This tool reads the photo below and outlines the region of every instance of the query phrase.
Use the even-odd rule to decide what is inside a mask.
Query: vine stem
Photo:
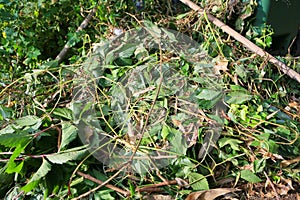
[[[241,43],[250,50],[256,54],[263,58],[265,58],[271,63],[278,67],[283,73],[294,79],[300,83],[300,74],[298,73],[294,70],[290,68],[285,64],[277,59],[273,56],[261,48],[256,45],[252,42],[227,25],[220,20],[201,8],[196,4],[189,0],[180,0],[180,1],[188,6],[193,10],[197,12],[202,15],[206,15],[209,21],[211,22],[222,30]]]

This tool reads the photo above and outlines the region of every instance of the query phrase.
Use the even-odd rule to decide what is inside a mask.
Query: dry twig
[[[280,61],[270,54],[262,49],[246,38],[230,27],[209,13],[208,13],[201,8],[190,0],[180,0],[180,1],[188,6],[193,10],[198,12],[198,13],[202,15],[206,14],[209,21],[216,25],[218,27],[225,32],[241,43],[246,47],[251,50],[251,51],[264,58],[267,58],[267,60],[277,66],[283,73],[296,80],[300,83],[300,74],[295,71],[287,66],[287,65]]]

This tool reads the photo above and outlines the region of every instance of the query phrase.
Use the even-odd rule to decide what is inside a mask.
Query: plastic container
[[[300,23],[300,0],[257,0],[258,5],[256,15],[256,20],[254,25],[260,27],[265,24],[269,24],[274,29],[274,33],[273,42],[271,49],[274,54],[286,55],[288,51],[289,46],[294,37],[296,37]]]

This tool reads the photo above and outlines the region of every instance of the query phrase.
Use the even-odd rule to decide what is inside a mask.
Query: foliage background
[[[104,181],[112,177],[110,183],[129,192],[129,198],[136,198],[146,194],[137,192],[137,188],[161,182],[160,176],[155,173],[142,177],[127,178],[132,174],[114,177],[116,171],[107,172],[102,165],[86,151],[77,135],[77,130],[74,124],[72,111],[66,107],[70,101],[74,81],[72,75],[76,68],[80,67],[89,55],[93,44],[113,35],[115,29],[128,30],[138,26],[140,20],[149,20],[159,26],[176,30],[188,35],[200,43],[210,57],[223,64],[224,68],[219,72],[222,76],[226,104],[228,109],[224,115],[224,129],[215,149],[203,162],[197,160],[196,155],[201,143],[201,138],[194,147],[189,149],[184,157],[159,173],[166,179],[171,180],[178,178],[191,183],[191,187],[186,188],[181,185],[170,185],[159,191],[178,198],[185,198],[189,192],[206,189],[225,187],[237,187],[242,189],[241,196],[260,195],[260,190],[269,195],[292,193],[299,188],[299,111],[299,88],[298,83],[281,74],[279,70],[268,64],[264,58],[259,58],[216,28],[203,17],[193,12],[178,1],[161,1],[157,0],[137,1],[102,1],[60,0],[46,1],[40,0],[34,1],[20,0],[16,1],[2,0],[0,4],[1,57],[0,100],[0,154],[1,158],[0,183],[0,197],[5,199],[42,198],[53,198],[58,199],[75,198],[89,191],[90,198],[105,199],[123,198],[124,196],[114,190],[103,187],[96,191],[91,191],[99,185],[76,173],[78,170]],[[220,1],[206,0],[196,2],[220,19],[233,27],[263,48],[268,48],[272,41],[272,29],[267,26],[259,30],[252,27],[256,3],[252,0],[240,1]],[[98,7],[96,14],[90,22],[88,27],[76,35],[76,29],[94,6]],[[55,62],[55,58],[63,47],[72,37],[71,50],[60,66]],[[287,57],[279,57],[297,71],[300,71],[297,58]],[[112,69],[104,76],[114,79],[120,78]],[[190,69],[181,68],[182,72],[190,77],[195,76]],[[205,86],[199,85],[199,89],[206,90]],[[258,189],[249,189],[249,184]]]

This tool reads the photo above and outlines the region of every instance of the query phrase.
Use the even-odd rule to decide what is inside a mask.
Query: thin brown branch
[[[159,183],[146,186],[140,188],[136,188],[136,192],[146,192],[158,190],[159,187],[171,185],[177,184],[177,181],[175,180],[171,180],[173,181],[168,181]]]
[[[96,12],[98,7],[98,3],[91,11],[83,21],[77,29],[76,32],[77,33],[82,30],[87,26],[89,22],[92,18]],[[62,61],[65,57],[70,48],[69,44],[70,42],[73,38],[71,38],[65,45],[63,49],[60,52],[55,59],[58,63],[61,63]]]
[[[95,178],[88,174],[83,173],[79,171],[78,170],[77,174],[85,178],[86,179],[90,180],[100,185],[101,185],[105,182],[102,182],[102,181]],[[104,186],[115,191],[124,195],[124,196],[128,196],[129,195],[129,191],[126,191],[115,186],[110,184],[107,184]]]
[[[271,186],[275,194],[276,198],[276,200],[280,200],[279,194],[277,192],[275,187],[273,183],[270,179],[265,171],[264,170],[264,174],[267,179],[267,180]]]
[[[129,163],[125,164],[112,176],[105,181],[101,183],[101,184],[85,193],[80,195],[80,196],[77,197],[72,199],[73,200],[79,200],[83,198],[84,197],[85,197],[101,188],[101,187],[105,186],[112,180],[116,177],[127,167],[128,167],[129,164],[127,164]]]
[[[268,61],[275,65],[285,74],[294,79],[300,83],[300,74],[295,71],[287,66],[287,65],[280,61],[270,54],[262,49],[246,38],[230,27],[206,11],[205,11],[197,5],[191,1],[189,0],[180,0],[180,1],[188,6],[193,10],[198,12],[198,13],[202,15],[206,14],[209,21],[211,22],[235,39],[241,43],[250,50],[256,54],[264,58],[267,58]]]

